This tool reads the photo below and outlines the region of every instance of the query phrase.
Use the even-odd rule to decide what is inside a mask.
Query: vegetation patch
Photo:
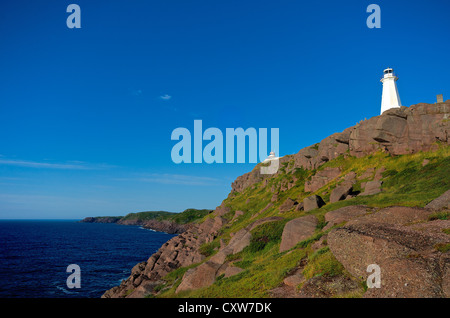
[[[428,216],[428,220],[430,221],[435,220],[448,220],[449,218],[450,213],[447,211],[440,211],[442,212],[437,212],[432,214]]]
[[[220,241],[217,239],[216,239],[212,241],[213,242],[203,244],[199,249],[199,252],[203,255],[207,257],[212,255],[217,251],[220,246]]]
[[[445,253],[449,251],[450,249],[450,243],[447,244],[443,243],[439,243],[434,246],[436,250],[441,251],[439,252]]]
[[[308,262],[303,271],[303,274],[307,280],[308,279],[319,275],[328,277],[332,277],[345,274],[344,266],[339,262],[337,260],[331,252],[328,247],[323,247],[325,248],[320,249],[308,257]]]

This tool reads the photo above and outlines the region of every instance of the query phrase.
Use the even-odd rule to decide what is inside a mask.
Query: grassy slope
[[[341,167],[342,176],[353,170],[359,177],[369,168],[377,168],[384,167],[382,192],[376,195],[355,197],[351,199],[330,204],[328,200],[330,191],[337,185],[338,180],[334,180],[314,193],[322,196],[327,203],[324,207],[308,212],[293,210],[280,214],[278,209],[287,197],[300,201],[313,193],[304,193],[304,182],[316,172],[293,168],[293,159],[282,166],[282,173],[273,177],[265,188],[261,182],[248,188],[242,193],[233,193],[223,202],[232,209],[225,217],[231,219],[237,209],[246,212],[232,223],[226,224],[218,238],[202,247],[209,257],[217,250],[219,239],[230,240],[230,235],[258,219],[278,215],[282,215],[285,220],[263,224],[252,231],[253,236],[251,244],[241,252],[228,259],[245,270],[239,274],[228,278],[219,277],[213,285],[207,288],[175,294],[175,290],[187,268],[181,268],[168,274],[166,286],[161,286],[162,291],[158,297],[267,297],[270,289],[277,287],[291,270],[297,266],[302,258],[308,261],[303,273],[307,279],[318,275],[329,276],[348,275],[332,254],[327,247],[313,252],[310,245],[325,234],[321,229],[325,226],[324,217],[325,213],[344,206],[362,204],[380,208],[393,205],[414,206],[424,206],[450,188],[450,146],[442,146],[437,151],[398,156],[392,156],[381,152],[361,158],[342,156],[323,165],[318,170],[328,167]],[[320,221],[315,234],[289,251],[278,253],[284,224],[288,221],[306,214],[315,214]],[[271,188],[279,188],[282,182],[293,182],[293,175],[298,179],[291,189],[279,193],[277,201],[262,213],[251,219],[251,217],[269,204],[273,195]],[[339,296],[346,297],[361,296],[365,289],[361,282],[361,293]],[[358,180],[353,188],[357,189],[361,187],[361,183],[372,178]],[[430,160],[427,165],[421,166],[424,159]]]

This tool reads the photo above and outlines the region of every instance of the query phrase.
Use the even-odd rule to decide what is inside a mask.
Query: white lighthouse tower
[[[383,71],[384,75],[381,81],[383,84],[382,99],[381,110],[380,114],[389,109],[393,108],[397,108],[401,106],[401,103],[397,87],[396,82],[398,78],[394,73],[392,68],[388,68]]]

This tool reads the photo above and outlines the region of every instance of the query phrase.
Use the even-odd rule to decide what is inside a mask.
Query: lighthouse
[[[263,163],[273,160],[278,159],[280,158],[275,156],[275,152],[273,151],[271,151],[269,155],[263,162]]]
[[[389,109],[393,108],[397,108],[401,106],[401,103],[397,87],[396,82],[398,78],[394,73],[393,68],[388,68],[383,71],[384,75],[381,81],[383,85],[382,97],[381,110],[380,114]]]

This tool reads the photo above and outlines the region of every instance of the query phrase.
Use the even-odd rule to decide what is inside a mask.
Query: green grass
[[[307,280],[308,279],[319,275],[327,277],[332,277],[345,274],[345,270],[343,266],[339,263],[331,252],[327,246],[315,252],[308,257],[308,262],[303,271],[303,274]]]
[[[301,260],[307,261],[302,274],[308,279],[320,275],[327,277],[344,276],[349,275],[327,247],[312,252],[311,245],[329,231],[323,233],[323,228],[326,224],[324,216],[327,212],[349,205],[364,205],[381,208],[393,205],[414,206],[422,207],[450,188],[450,146],[442,146],[438,150],[407,155],[395,156],[380,152],[360,158],[348,156],[341,156],[324,164],[316,170],[311,170],[295,167],[293,158],[289,158],[278,173],[248,187],[240,193],[231,193],[223,203],[231,209],[224,217],[230,221],[237,210],[245,212],[234,222],[230,222],[221,229],[220,234],[214,241],[201,247],[201,253],[208,257],[216,252],[220,239],[228,241],[232,234],[249,225],[256,220],[272,216],[282,216],[284,220],[262,224],[253,230],[250,245],[237,254],[228,256],[227,261],[243,269],[240,274],[226,278],[222,276],[210,287],[175,294],[175,290],[187,268],[178,269],[170,273],[164,278],[167,282],[158,297],[269,297],[268,291],[280,285],[289,271],[298,267]],[[279,207],[289,197],[300,202],[312,193],[304,193],[304,182],[318,171],[328,167],[340,167],[342,177],[353,170],[359,177],[369,168],[379,169],[384,166],[382,193],[369,196],[360,196],[347,200],[331,203],[327,202],[329,194],[341,180],[337,178],[314,193],[322,196],[322,192],[329,191],[324,197],[327,204],[321,208],[308,212],[292,210],[283,214],[279,214]],[[279,254],[279,247],[284,226],[289,220],[309,214],[316,215],[319,221],[314,234],[288,251]],[[449,212],[440,212],[432,215],[430,219],[448,219]],[[353,187],[355,191],[361,191],[361,183],[372,178],[358,180]],[[338,297],[361,297],[361,292],[352,292]],[[441,244],[434,247],[440,251],[448,251],[449,245]],[[295,186],[280,192],[281,187],[289,183]],[[279,198],[274,202],[270,201],[275,192]],[[422,166],[423,159],[429,159],[429,164]],[[270,203],[274,205],[261,212]],[[442,232],[449,234],[449,228]],[[203,219],[211,216],[204,214]]]

